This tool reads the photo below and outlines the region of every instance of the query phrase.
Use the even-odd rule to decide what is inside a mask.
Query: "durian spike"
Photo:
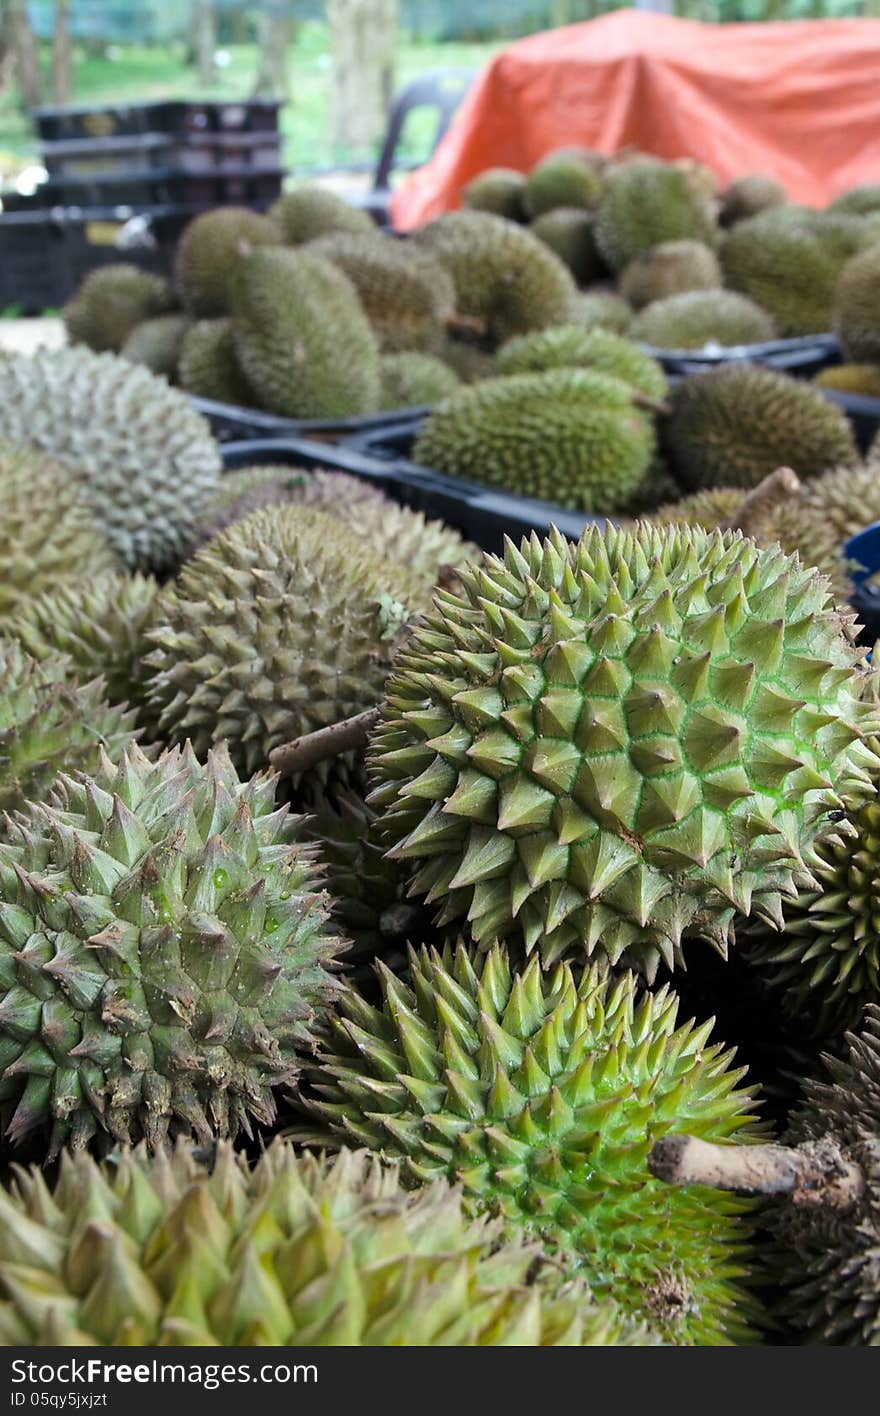
[[[380,708],[376,706],[361,713],[301,736],[272,750],[269,756],[271,767],[283,776],[292,776],[300,773],[320,762],[353,750],[360,750],[366,746],[370,731],[380,719]]]
[[[718,525],[720,530],[739,530],[745,535],[755,535],[772,510],[784,502],[803,495],[803,485],[794,470],[789,467],[780,467],[766,477],[748,493],[733,515]]]
[[[674,1186],[700,1185],[741,1194],[789,1196],[792,1204],[846,1211],[858,1204],[866,1188],[863,1169],[848,1158],[835,1139],[828,1136],[793,1147],[770,1143],[745,1146],[720,1145],[687,1135],[670,1135],[657,1140],[648,1157],[648,1169],[657,1179]]]

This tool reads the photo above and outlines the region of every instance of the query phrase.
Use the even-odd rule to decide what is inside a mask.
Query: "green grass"
[[[200,89],[194,70],[185,66],[183,48],[127,48],[117,51],[117,58],[76,55],[73,103],[99,105],[164,98],[209,97],[237,99],[249,96],[257,69],[257,50],[253,44],[226,47],[229,61],[209,90]],[[317,22],[303,22],[289,51],[290,96],[281,116],[284,166],[299,172],[340,164],[374,161],[375,153],[369,149],[333,150],[328,133],[329,62],[326,26]],[[399,48],[396,80],[398,87],[429,68],[454,65],[478,68],[509,41],[493,43],[417,43],[404,37]],[[18,108],[14,93],[0,96],[0,173],[5,151],[19,159],[38,156],[38,145],[27,116]],[[406,134],[406,156],[418,161],[426,156],[434,121],[429,113],[414,114]]]

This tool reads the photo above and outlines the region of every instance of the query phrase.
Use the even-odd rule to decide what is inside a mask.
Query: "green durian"
[[[536,537],[459,570],[460,592],[441,591],[396,658],[367,760],[372,795],[392,857],[408,863],[412,894],[436,906],[440,925],[466,918],[475,941],[517,940],[552,963],[565,952],[626,959],[652,976],[661,956],[670,968],[680,961],[682,936],[696,933],[726,951],[736,915],[779,919],[782,900],[808,880],[813,844],[832,832],[846,797],[854,802],[871,797],[876,756],[864,739],[876,730],[877,710],[861,700],[860,653],[852,647],[848,622],[830,611],[827,581],[776,547],[764,549],[737,534],[641,524],[632,532],[592,525],[574,545],[554,530],[543,544]]]
[[[497,371],[494,354],[480,346],[479,342],[463,339],[453,335],[448,335],[444,342],[439,356],[443,361],[457,376],[462,383],[469,384],[494,377]]]
[[[686,239],[699,241],[712,245],[715,239],[715,229],[709,204],[686,172],[671,165],[649,158],[643,158],[619,168],[608,176],[596,213],[595,230],[596,241],[603,258],[612,270],[621,273],[634,258],[663,242]]]
[[[135,702],[138,696],[137,680],[141,660],[147,649],[145,631],[158,587],[154,578],[111,570],[67,580],[20,605],[9,629],[39,662],[59,653],[68,657],[71,672],[81,684],[102,677],[110,703]]]
[[[596,246],[593,227],[595,222],[592,214],[578,207],[556,207],[540,216],[530,223],[530,231],[548,246],[568,267],[579,286],[588,286],[608,272]]]
[[[709,531],[721,528],[739,511],[744,499],[743,489],[734,487],[712,487],[691,494],[675,501],[662,504],[651,512],[649,519],[656,525],[674,525],[696,527]]]
[[[854,362],[870,363],[880,361],[880,236],[877,243],[848,261],[841,274],[834,293],[832,316],[833,328],[846,358]]]
[[[831,366],[819,372],[812,381],[820,387],[871,398],[880,398],[880,354],[876,363],[845,363]]]
[[[654,301],[634,317],[628,332],[630,338],[658,348],[699,350],[708,345],[733,346],[771,341],[777,334],[776,326],[769,314],[747,297],[726,290],[691,290]]]
[[[117,562],[85,499],[84,482],[70,470],[40,452],[25,446],[4,446],[0,448],[0,632],[5,632],[9,623],[32,597],[72,576],[90,577],[110,570]]]
[[[38,351],[29,356],[0,352],[0,378],[4,393],[0,409],[0,439],[31,444],[59,461],[84,480],[84,498],[112,550],[130,568],[147,572],[173,569],[192,543],[201,516],[217,486],[222,461],[206,420],[191,406],[186,396],[143,367],[111,354],[97,354],[83,347]]]
[[[526,180],[523,203],[529,216],[535,218],[557,208],[578,208],[593,210],[598,206],[604,187],[603,177],[594,165],[581,161],[571,152],[552,152],[531,169]]]
[[[723,279],[717,256],[711,247],[700,241],[686,239],[662,242],[642,253],[629,262],[620,274],[619,288],[622,295],[637,311],[657,300],[688,292],[720,289]]]
[[[467,209],[487,211],[514,221],[523,221],[526,215],[523,197],[526,183],[525,175],[517,170],[501,166],[485,169],[462,188],[462,205]]]
[[[313,846],[303,844],[300,819],[274,804],[275,778],[264,774],[241,783],[224,749],[210,754],[202,767],[187,746],[151,761],[133,745],[116,765],[103,754],[91,775],[61,778],[54,804],[34,807],[9,830],[10,842],[0,845],[0,1056],[4,1069],[0,1097],[14,1111],[5,1133],[12,1142],[45,1125],[50,1128],[49,1153],[104,1137],[107,1144],[143,1138],[154,1148],[176,1134],[208,1140],[273,1122],[273,1087],[290,1084],[298,1072],[297,1049],[310,1046],[315,1018],[338,988],[332,967],[344,943],[331,931]]]
[[[742,1284],[749,1270],[750,1202],[701,1190],[671,1191],[649,1175],[645,1161],[653,1138],[683,1130],[721,1141],[750,1131],[755,1100],[720,1043],[707,1044],[713,1023],[676,1025],[677,998],[667,989],[641,995],[632,972],[611,980],[592,967],[577,977],[566,964],[544,975],[537,960],[518,972],[499,946],[483,956],[459,947],[410,953],[410,986],[377,963],[383,999],[377,1007],[349,989],[329,1023],[313,1077],[316,1101],[308,1107],[320,1125],[316,1140],[365,1146],[401,1163],[411,1186],[453,1177],[462,1187],[468,1213],[501,1215],[507,1235],[534,1238],[571,1273],[584,1276],[598,1295],[613,1295],[627,1313],[647,1322],[667,1343],[717,1345],[746,1340],[756,1307]]]
[[[115,759],[135,741],[134,715],[106,702],[103,680],[96,678],[81,684],[74,676],[72,664],[63,655],[51,654],[38,661],[26,652],[16,638],[0,639],[0,815],[22,811],[30,802],[43,802],[62,771],[92,771],[104,751]],[[12,827],[0,819],[0,840]]]
[[[376,410],[379,398],[379,354],[377,341],[353,285],[341,270],[322,257],[305,250],[278,248],[255,251],[241,262],[236,288],[233,328],[236,358],[247,382],[253,387],[262,408],[286,417],[312,419],[344,418]]]
[[[185,335],[191,324],[188,315],[168,314],[143,321],[134,328],[120,349],[121,356],[134,363],[143,364],[155,374],[164,375],[172,382],[176,380],[181,347]]]
[[[461,381],[453,369],[438,356],[412,351],[385,355],[380,356],[380,404],[387,410],[411,408],[434,404],[459,389]]]
[[[830,213],[846,213],[858,215],[872,214],[880,211],[880,183],[868,183],[851,188],[833,201],[826,210]]]
[[[662,443],[677,479],[687,488],[697,489],[709,486],[755,486],[780,466],[789,466],[802,478],[814,477],[834,467],[858,464],[860,459],[853,431],[844,413],[809,383],[760,365],[732,363],[683,379],[670,393],[671,414],[660,423]]]
[[[178,364],[178,379],[181,387],[191,394],[223,403],[248,407],[256,405],[256,395],[242,372],[236,353],[232,322],[229,318],[202,320],[191,323],[182,340]]]
[[[460,1193],[441,1181],[410,1195],[400,1185],[398,1169],[360,1150],[328,1159],[296,1154],[291,1146],[276,1138],[251,1167],[223,1141],[208,1165],[180,1143],[171,1155],[148,1156],[141,1148],[122,1151],[113,1163],[97,1164],[87,1155],[65,1156],[51,1191],[38,1170],[18,1170],[10,1192],[0,1194],[0,1343],[20,1346],[297,1346],[642,1346],[657,1341],[609,1300],[597,1303],[580,1280],[561,1287],[537,1245],[499,1242],[500,1222],[467,1218]]]
[[[580,367],[611,375],[619,379],[637,392],[661,401],[668,393],[668,383],[661,365],[627,339],[601,328],[585,329],[579,324],[561,325],[549,330],[516,337],[504,344],[498,354],[497,363],[499,375],[508,375],[532,372],[545,372],[552,369]]]
[[[456,293],[452,277],[442,264],[412,242],[396,240],[381,234],[375,228],[371,234],[341,232],[331,233],[309,244],[309,251],[329,261],[346,275],[352,284],[383,351],[391,353],[405,351],[438,352],[442,347],[448,325],[455,313]]]
[[[786,205],[772,208],[737,223],[726,235],[721,246],[720,255],[726,285],[751,299],[772,317],[782,337],[791,337],[830,331],[834,290],[842,267],[852,248],[842,252],[833,250],[827,234],[823,237],[815,212]]]
[[[489,345],[497,346],[513,335],[558,324],[569,318],[577,291],[571,273],[561,260],[531,232],[490,212],[459,211],[443,215],[418,230],[411,239],[447,268],[456,286],[458,316],[469,318],[480,326]]]
[[[342,231],[357,234],[374,234],[378,228],[367,213],[351,205],[330,189],[306,183],[284,192],[269,209],[268,216],[278,227],[286,245],[301,245],[332,232]]]
[[[165,315],[175,307],[173,288],[166,278],[143,270],[131,263],[119,262],[97,268],[88,273],[75,293],[63,308],[62,317],[68,337],[71,342],[84,344],[98,352],[119,352],[135,328],[144,321]]]
[[[625,299],[611,291],[590,290],[579,293],[576,297],[571,318],[573,322],[590,329],[596,327],[606,328],[617,334],[626,334],[633,317],[633,310]]]
[[[522,495],[546,499],[583,512],[613,510],[636,488],[650,465],[654,449],[653,425],[633,400],[638,396],[621,380],[593,370],[564,368],[541,373],[512,375],[467,387],[438,404],[418,433],[412,453],[414,461],[452,475],[502,487]]]
[[[188,314],[199,319],[216,318],[230,313],[235,274],[246,253],[255,248],[277,245],[282,239],[279,229],[268,217],[242,207],[227,206],[200,213],[186,227],[178,244],[175,260],[175,278],[183,305]]]
[[[773,178],[761,173],[748,173],[734,180],[721,192],[719,219],[722,226],[732,226],[765,210],[786,204],[788,199],[787,192],[783,185]]]

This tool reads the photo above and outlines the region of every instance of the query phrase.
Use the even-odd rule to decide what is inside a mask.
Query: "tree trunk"
[[[203,87],[211,86],[215,77],[216,25],[213,0],[194,0],[193,9],[193,48],[199,84]]]
[[[293,22],[291,14],[282,12],[277,0],[269,5],[261,6],[258,23],[259,67],[253,89],[253,97],[288,98],[289,86],[287,64],[287,51],[293,37]]]
[[[9,28],[12,51],[15,57],[15,69],[22,102],[27,107],[38,106],[42,100],[42,89],[37,44],[28,20],[26,0],[9,0]]]
[[[398,0],[327,0],[327,15],[330,29],[331,71],[330,128],[333,149],[340,154],[374,151],[384,135],[389,107],[393,96]]]
[[[73,68],[70,29],[69,0],[55,0],[55,9],[52,48],[52,74],[53,100],[56,105],[63,105],[71,102],[73,91]]]

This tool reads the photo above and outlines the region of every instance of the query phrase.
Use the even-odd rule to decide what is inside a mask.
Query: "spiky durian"
[[[754,486],[780,466],[790,466],[802,478],[814,477],[834,467],[858,464],[859,456],[852,428],[844,414],[812,385],[769,368],[753,364],[733,363],[682,380],[670,393],[671,415],[660,423],[662,441],[676,476],[684,486],[696,489],[707,486]]]
[[[111,569],[117,562],[85,499],[85,488],[82,479],[65,467],[31,448],[4,445],[0,450],[0,632],[5,632],[10,621],[32,596],[73,576],[92,576]]]
[[[247,407],[256,405],[257,398],[240,367],[236,352],[231,318],[194,321],[190,325],[182,339],[178,363],[179,385],[189,393],[223,403]]]
[[[577,977],[566,964],[545,975],[536,960],[519,973],[499,947],[483,957],[459,947],[410,953],[411,988],[378,962],[383,998],[379,1008],[349,990],[340,1001],[313,1074],[317,1099],[309,1109],[338,1142],[362,1144],[402,1163],[410,1184],[452,1177],[461,1183],[469,1212],[501,1214],[508,1234],[536,1237],[547,1251],[675,1344],[722,1344],[745,1339],[754,1310],[741,1281],[748,1271],[749,1202],[700,1191],[670,1191],[650,1176],[644,1163],[654,1137],[683,1130],[721,1141],[748,1131],[755,1102],[720,1044],[706,1045],[713,1022],[676,1028],[677,1000],[667,989],[639,996],[633,973],[609,980],[595,967]]]
[[[469,384],[495,376],[496,370],[494,354],[477,342],[452,335],[448,335],[440,352],[440,357],[453,371],[462,383]]]
[[[284,241],[290,245],[300,245],[332,232],[344,231],[359,234],[375,234],[376,225],[367,213],[351,205],[337,193],[314,184],[303,184],[283,193],[269,209],[268,215],[280,230]]]
[[[561,260],[531,232],[488,212],[460,211],[441,216],[420,229],[412,239],[438,259],[450,272],[456,287],[458,313],[481,323],[487,340],[496,346],[514,334],[547,327],[567,320],[577,291],[571,273]]]
[[[243,260],[237,277],[233,326],[236,357],[248,383],[254,388],[261,407],[290,418],[339,418],[375,411],[379,396],[378,343],[352,283],[342,271],[321,256],[305,250],[280,248],[257,250]]]
[[[662,242],[685,239],[713,243],[715,230],[709,206],[703,194],[697,190],[686,172],[660,161],[648,158],[630,162],[609,175],[597,209],[595,228],[596,241],[603,257],[612,270],[620,272],[636,257]]]
[[[55,653],[38,662],[27,653],[16,639],[0,640],[0,814],[20,811],[30,802],[43,801],[61,772],[94,769],[103,749],[115,759],[136,739],[132,714],[107,704],[103,682],[99,677],[82,684],[75,679],[70,661]]]
[[[613,510],[638,486],[650,464],[654,448],[654,429],[646,414],[635,405],[636,392],[619,379],[593,370],[563,368],[541,373],[512,375],[478,384],[454,394],[438,405],[420,430],[413,449],[414,461],[450,474],[504,487],[520,494],[547,499],[584,512]]]
[[[312,847],[301,843],[300,819],[274,804],[275,778],[261,774],[242,784],[223,749],[201,766],[189,748],[164,753],[154,764],[134,745],[115,765],[103,753],[92,775],[60,778],[54,804],[34,807],[9,828],[9,843],[0,845],[0,1055],[4,1068],[0,1097],[15,1107],[6,1135],[16,1141],[43,1124],[51,1127],[50,1154],[65,1144],[83,1146],[99,1135],[115,1142],[144,1137],[152,1147],[177,1133],[208,1139],[273,1121],[273,1087],[290,1083],[297,1073],[296,1049],[309,1046],[315,1016],[337,989],[331,961],[345,945],[327,926],[328,904]]]
[[[689,291],[719,289],[724,281],[716,253],[703,242],[691,240],[665,241],[647,250],[628,263],[621,273],[619,281],[620,292],[637,311],[653,301]]]
[[[753,300],[771,315],[781,335],[787,337],[826,332],[831,328],[831,309],[835,285],[851,247],[843,252],[833,251],[817,225],[816,213],[786,205],[766,210],[755,216],[739,222],[728,232],[722,244],[720,254],[726,285]]]
[[[72,672],[81,684],[101,676],[110,702],[135,702],[138,696],[137,679],[140,662],[147,648],[144,632],[158,587],[155,578],[110,571],[69,580],[21,604],[9,628],[31,655],[40,661],[60,652],[68,658]]]
[[[0,352],[0,381],[4,390],[0,408],[0,438],[33,444],[81,475],[85,483],[84,494],[112,549],[131,569],[166,570],[174,566],[191,545],[200,518],[218,482],[220,456],[206,420],[194,410],[185,396],[145,368],[117,357],[80,348],[37,351],[30,356]]]
[[[880,398],[880,362],[874,363],[844,363],[828,367],[815,376],[814,381],[817,386],[871,398]]]
[[[880,361],[880,237],[878,243],[849,260],[842,272],[834,293],[832,316],[834,330],[840,342],[845,356],[851,361],[868,363]]]
[[[569,269],[579,285],[586,286],[599,279],[607,270],[596,245],[593,228],[594,219],[591,213],[577,207],[556,207],[535,219],[529,226],[532,233],[550,247]]]
[[[326,1159],[296,1155],[291,1146],[276,1138],[253,1167],[221,1141],[209,1167],[181,1143],[170,1156],[148,1157],[140,1147],[100,1166],[87,1156],[64,1157],[52,1193],[37,1170],[18,1170],[10,1193],[0,1193],[0,1342],[17,1345],[262,1346],[465,1346],[650,1345],[656,1340],[609,1300],[597,1304],[582,1281],[561,1285],[536,1245],[500,1241],[501,1222],[467,1218],[460,1193],[441,1181],[412,1195],[402,1188],[397,1169],[361,1151]]]
[[[603,193],[604,180],[594,164],[582,161],[572,151],[564,152],[552,152],[533,167],[527,177],[524,194],[524,204],[529,215],[534,218],[557,208],[578,208],[595,210]]]
[[[386,410],[410,408],[434,404],[458,389],[461,381],[453,369],[439,357],[414,351],[386,355],[380,357],[380,405]]]
[[[235,273],[245,253],[256,247],[278,245],[282,238],[278,227],[267,217],[245,208],[227,206],[201,213],[186,226],[178,245],[175,263],[175,276],[184,307],[190,315],[202,319],[223,316],[229,313]]]
[[[839,196],[831,203],[827,209],[829,213],[847,213],[859,215],[870,214],[880,211],[880,183],[865,183],[850,189]]]
[[[741,488],[713,487],[692,494],[675,501],[662,504],[650,514],[649,519],[656,525],[674,524],[702,528],[709,531],[717,529],[732,518],[742,505],[745,494]]]
[[[700,349],[709,344],[732,346],[764,342],[773,339],[778,332],[770,315],[753,301],[734,292],[721,290],[691,290],[654,301],[634,317],[629,329],[629,337],[659,348],[678,349]]]
[[[812,843],[830,832],[848,794],[856,801],[870,797],[875,754],[863,742],[878,714],[860,698],[859,655],[831,612],[826,580],[777,548],[763,549],[741,535],[641,524],[632,533],[591,525],[575,545],[554,531],[543,544],[536,538],[459,570],[461,593],[438,592],[432,612],[416,625],[395,663],[368,758],[372,794],[392,856],[409,864],[412,892],[438,906],[440,923],[466,918],[476,941],[519,940],[551,962],[566,951],[629,958],[652,974],[661,956],[674,966],[686,930],[726,949],[735,913],[779,919],[781,900],[808,880]]]
[[[773,178],[761,173],[748,173],[732,181],[721,193],[719,219],[722,226],[731,226],[764,210],[784,205],[788,199],[785,187]]]
[[[245,773],[266,764],[272,748],[373,706],[380,698],[395,638],[408,617],[403,595],[417,606],[425,597],[423,582],[398,562],[373,555],[359,538],[321,511],[298,506],[273,506],[250,514],[205,545],[183,569],[177,581],[165,586],[155,602],[148,638],[153,648],[146,660],[143,719],[163,741],[191,742],[200,758],[215,744],[227,738],[233,761]]]
[[[442,348],[447,325],[455,313],[456,293],[452,277],[442,264],[412,242],[395,240],[374,230],[372,234],[337,232],[324,236],[309,244],[308,250],[321,256],[343,271],[351,282],[383,350],[389,352],[412,350],[433,353]]]
[[[526,181],[525,174],[515,169],[500,166],[484,170],[462,188],[462,203],[465,208],[490,212],[514,221],[525,220],[524,192]]]
[[[135,327],[142,322],[167,313],[174,308],[174,294],[168,280],[130,263],[120,262],[95,269],[88,274],[74,295],[63,308],[62,315],[70,341],[83,343],[96,351],[119,352]]]
[[[500,349],[497,360],[498,372],[503,375],[546,371],[551,369],[580,367],[611,375],[621,380],[635,390],[654,399],[663,399],[668,391],[667,379],[660,364],[627,339],[601,328],[585,329],[579,324],[559,325],[552,329],[514,337]]]
[[[608,329],[619,334],[626,334],[634,313],[627,301],[612,291],[587,291],[578,293],[575,299],[571,320],[588,328],[599,327]]]
[[[143,321],[132,330],[120,350],[121,355],[132,362],[143,364],[154,373],[166,376],[171,382],[176,379],[182,341],[191,323],[189,316],[177,314],[168,314]]]
[[[312,488],[315,475],[306,469],[291,465],[278,464],[254,466],[226,473],[221,479],[219,488],[208,509],[201,530],[200,545],[205,543],[227,527],[243,519],[252,512],[264,507],[295,500],[310,500],[307,490]],[[345,480],[354,484],[353,491],[363,487],[368,496],[381,495],[366,483],[346,476]]]

